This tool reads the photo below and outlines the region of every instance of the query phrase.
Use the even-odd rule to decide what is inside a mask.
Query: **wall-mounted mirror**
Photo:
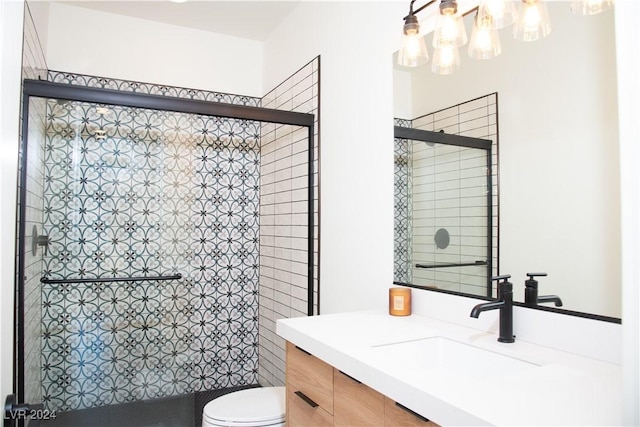
[[[513,40],[511,27],[499,30],[503,54],[490,60],[474,60],[467,55],[468,45],[461,48],[461,69],[454,74],[442,76],[431,72],[430,63],[416,68],[394,67],[395,118],[412,121],[495,93],[495,132],[500,141],[494,153],[498,162],[495,193],[497,206],[493,249],[499,274],[512,274],[515,301],[524,301],[524,282],[529,272],[546,272],[548,276],[539,278],[539,294],[555,294],[561,297],[566,310],[617,318],[621,317],[620,260],[620,211],[614,16],[611,11],[591,16],[572,15],[569,2],[547,2],[553,31],[545,38],[531,43]],[[474,13],[465,17],[466,31],[471,32]],[[432,57],[431,38],[428,34],[426,40]]]

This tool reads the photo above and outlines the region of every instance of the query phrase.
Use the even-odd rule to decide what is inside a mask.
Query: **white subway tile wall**
[[[260,249],[259,344],[259,382],[263,385],[285,385],[285,341],[274,333],[276,319],[306,316],[308,300],[307,289],[308,245],[308,132],[305,128],[270,123],[262,125],[261,136],[261,208]],[[320,60],[318,56],[262,98],[262,107],[315,114],[314,157],[314,238],[315,242],[314,259],[314,314],[318,314],[318,207],[318,186],[319,72]]]

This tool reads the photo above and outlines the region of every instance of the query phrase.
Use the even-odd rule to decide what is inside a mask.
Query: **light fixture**
[[[521,0],[520,9],[517,14],[512,0],[481,0],[479,6],[468,11],[463,15],[459,14],[456,0],[440,0],[438,17],[433,35],[434,54],[431,70],[439,74],[450,74],[460,68],[460,58],[458,48],[468,41],[462,17],[476,10],[470,45],[468,51],[470,57],[477,59],[489,59],[501,54],[501,46],[497,30],[515,22],[512,35],[518,40],[531,41],[546,37],[552,31],[545,0]],[[431,0],[414,11],[413,7],[416,0],[411,0],[409,13],[404,19],[402,46],[398,55],[398,65],[413,67],[421,65],[429,59],[424,39],[421,34],[417,14],[439,0]],[[574,0],[570,6],[575,14],[589,15],[601,12],[611,7],[615,0]]]
[[[512,0],[483,0],[478,7],[478,15],[477,19],[482,20],[489,18],[491,19],[491,24],[492,28],[497,29],[503,28],[514,23],[517,17],[517,13],[515,5]]]
[[[583,0],[579,1],[572,1],[571,9],[574,14],[581,15],[592,15],[600,13],[611,8],[613,4],[613,0]]]
[[[423,64],[428,61],[428,55],[425,41],[419,31],[420,27],[418,20],[413,10],[413,5],[416,0],[410,2],[410,12],[404,19],[405,23],[403,29],[402,45],[398,55],[398,64],[402,66],[415,67]]]
[[[431,67],[431,70],[435,73],[443,75],[449,75],[460,69],[460,58],[458,46],[448,46],[434,49],[433,59]]]
[[[551,27],[546,4],[540,0],[522,0],[521,6],[518,15],[513,31],[513,34],[516,39],[523,41],[533,41],[547,36],[551,31]]]
[[[462,17],[458,12],[457,4],[455,0],[441,0],[439,8],[440,12],[438,16],[433,38],[433,47],[437,48],[450,47],[454,46],[459,47],[467,43],[467,36]]]
[[[497,29],[494,28],[491,15],[485,15],[482,19],[478,13],[475,18],[468,52],[470,57],[476,59],[489,59],[499,55],[501,52],[501,45]]]

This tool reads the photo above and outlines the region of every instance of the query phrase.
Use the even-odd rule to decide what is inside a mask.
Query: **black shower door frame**
[[[17,252],[18,254],[14,309],[14,335],[14,388],[18,402],[24,402],[25,385],[24,381],[25,343],[24,320],[24,280],[25,262],[24,258],[26,227],[26,194],[28,146],[29,107],[31,98],[45,98],[166,111],[263,122],[304,127],[308,129],[308,195],[307,294],[308,298],[307,311],[308,317],[314,314],[314,184],[314,130],[315,115],[282,110],[190,99],[90,87],[36,80],[24,79],[23,84],[22,127],[22,137],[20,143],[20,154],[19,219]]]

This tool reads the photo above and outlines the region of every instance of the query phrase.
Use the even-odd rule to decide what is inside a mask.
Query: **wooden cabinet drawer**
[[[381,426],[384,422],[384,396],[371,388],[350,377],[338,370],[334,368],[334,425],[347,427],[358,426]]]
[[[320,406],[313,406],[301,396],[296,394],[288,385],[287,390],[287,400],[286,404],[287,412],[287,427],[294,427],[301,426],[308,427],[322,427],[333,426],[333,416]]]
[[[286,342],[286,363],[287,427],[337,426],[342,427],[360,426],[419,427],[441,427],[436,424],[402,406],[385,396],[334,368],[316,357],[288,342]]]
[[[400,406],[393,400],[385,396],[385,405],[384,403],[385,412],[384,425],[391,427],[411,427],[415,426],[426,427],[439,427],[437,423],[432,422],[410,410],[407,408]]]
[[[297,391],[301,392],[331,415],[333,415],[334,406],[333,393],[333,367],[287,341],[286,379],[288,392],[294,393]],[[299,401],[301,399],[294,395]]]

